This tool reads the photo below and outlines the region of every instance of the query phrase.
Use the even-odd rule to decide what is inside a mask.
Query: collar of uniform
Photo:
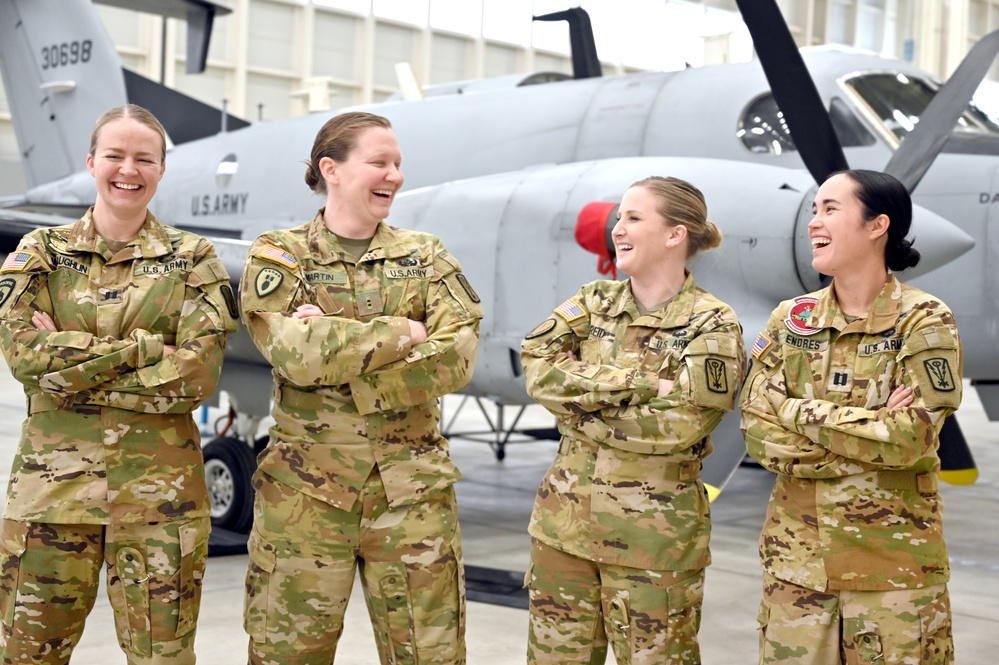
[[[670,299],[665,307],[665,312],[661,319],[657,320],[658,327],[664,329],[673,328],[685,325],[690,321],[694,307],[696,286],[690,271],[685,269],[685,280],[680,290],[674,297]],[[630,287],[630,278],[627,283],[627,297],[619,298],[608,313],[611,317],[615,317],[626,311],[632,316],[634,322],[642,317]]]
[[[843,332],[864,332],[868,334],[881,333],[894,327],[901,313],[902,300],[901,295],[901,284],[890,271],[888,279],[865,316],[852,322],[848,322],[836,298],[832,285],[817,293],[818,302],[808,322],[808,327],[819,329],[833,328]]]
[[[321,208],[310,225],[308,231],[308,243],[312,257],[318,264],[327,265],[338,261],[354,263],[352,256],[341,247],[334,234],[326,228],[323,216],[325,208]],[[368,249],[361,257],[359,261],[375,260],[386,258],[399,258],[410,255],[410,250],[403,245],[398,239],[398,233],[395,228],[388,225],[383,221],[378,224]]]
[[[134,253],[137,247],[141,258],[152,258],[169,254],[172,250],[172,245],[165,226],[160,223],[151,212],[147,211],[146,218],[136,237],[119,254],[131,248],[128,258],[137,258]],[[65,250],[72,252],[81,252],[103,254],[110,253],[106,245],[97,232],[93,220],[93,207],[90,207],[82,218],[71,226],[65,236]]]

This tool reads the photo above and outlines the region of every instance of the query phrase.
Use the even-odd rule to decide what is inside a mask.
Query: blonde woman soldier
[[[226,272],[207,239],[163,225],[147,210],[165,170],[165,133],[159,121],[145,109],[130,104],[107,111],[96,123],[86,164],[96,182],[97,200],[78,223],[30,232],[0,268],[0,345],[14,377],[24,385],[28,410],[12,469],[0,539],[0,660],[6,663],[68,663],[96,597],[100,567],[107,567],[107,586],[119,640],[130,664],[194,664],[194,642],[210,524],[199,432],[191,412],[215,391],[227,333],[236,330],[236,305]]]
[[[272,365],[275,384],[272,430],[255,477],[256,498],[246,590],[245,627],[250,636],[249,659],[252,664],[327,665],[333,661],[354,576],[358,566],[382,663],[465,663],[465,606],[460,536],[453,485],[460,477],[439,430],[438,398],[467,385],[474,366],[482,308],[455,258],[434,235],[392,227],[383,222],[403,181],[400,146],[387,118],[353,111],[329,120],[316,136],[305,182],[327,202],[312,221],[291,230],[266,233],[253,244],[242,282],[242,312],[253,341]]]
[[[527,581],[530,588],[529,664],[604,663],[609,641],[618,663],[700,663],[698,635],[705,569],[709,562],[709,501],[699,475],[702,460],[712,451],[710,433],[733,405],[744,373],[745,355],[740,324],[731,308],[697,286],[684,264],[701,250],[719,246],[722,234],[707,218],[703,194],[691,184],[675,178],[648,177],[626,190],[613,234],[618,267],[630,276],[626,281],[598,281],[585,285],[525,338],[522,353],[529,394],[556,415],[561,438],[558,455],[541,482],[529,528],[534,543]]]

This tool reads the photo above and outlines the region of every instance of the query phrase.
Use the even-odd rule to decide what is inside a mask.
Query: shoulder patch
[[[526,340],[534,339],[550,332],[555,326],[557,322],[554,318],[548,318],[525,336]]]
[[[275,245],[268,244],[267,246],[257,252],[255,256],[283,265],[291,270],[295,270],[299,264],[298,260],[294,255]]]
[[[0,307],[1,309],[13,293],[17,283],[15,279],[11,277],[0,279]]]
[[[30,260],[35,256],[33,253],[25,251],[18,251],[8,254],[8,255],[0,268],[0,272],[22,272]]]
[[[554,312],[563,318],[567,323],[571,323],[587,316],[588,314],[584,307],[574,299],[569,299],[557,307]]]
[[[761,332],[758,336],[754,344],[751,352],[753,357],[758,359],[770,349],[774,342],[765,332]]]
[[[239,319],[239,314],[237,300],[232,288],[229,284],[223,284],[220,288],[222,295],[230,315],[234,319]]]
[[[956,389],[955,382],[949,365],[949,361],[945,358],[931,358],[923,361],[923,363],[934,389],[941,392],[950,392]]]
[[[726,367],[725,361],[717,358],[705,358],[705,373],[707,377],[707,387],[712,392],[724,394],[728,394],[728,387]]]
[[[254,283],[257,296],[262,298],[267,296],[274,292],[279,287],[283,280],[283,272],[272,268],[263,268],[257,275]]]
[[[793,300],[793,305],[784,321],[786,327],[794,333],[800,335],[812,335],[818,333],[821,329],[807,327],[807,323],[813,312],[817,303],[817,298],[810,296],[799,296]]]

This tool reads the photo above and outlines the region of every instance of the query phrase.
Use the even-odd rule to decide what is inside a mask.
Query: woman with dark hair
[[[610,644],[618,663],[701,663],[698,638],[705,570],[709,562],[710,515],[708,490],[700,478],[702,460],[712,452],[711,432],[734,405],[746,364],[741,327],[732,308],[697,286],[685,263],[701,251],[719,246],[722,232],[708,218],[703,194],[688,182],[673,177],[650,177],[634,183],[624,194],[613,234],[618,267],[630,277],[625,281],[598,280],[585,285],[526,337],[521,350],[529,394],[556,416],[561,437],[558,455],[540,484],[529,528],[533,541],[529,573],[530,603],[528,661],[531,665],[603,664]]]
[[[913,209],[905,186],[885,173],[857,170],[834,174],[817,190],[809,230],[813,248],[812,267],[834,279],[826,289],[779,304],[753,347],[754,362],[741,397],[742,424],[749,454],[777,476],[759,546],[765,579],[760,615],[760,663],[951,663],[953,656],[948,592],[949,566],[942,531],[942,501],[937,489],[939,432],[961,401],[961,351],[955,319],[947,306],[932,296],[898,281],[892,271],[915,266],[920,256],[907,239]]]

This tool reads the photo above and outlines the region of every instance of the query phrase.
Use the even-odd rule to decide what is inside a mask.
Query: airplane
[[[966,376],[973,379],[991,418],[999,418],[999,289],[994,240],[999,221],[999,125],[968,102],[984,72],[960,70],[943,89],[931,76],[906,62],[828,49],[799,54],[773,1],[738,1],[748,24],[781,46],[759,49],[761,62],[602,77],[586,13],[578,8],[544,18],[570,21],[575,75],[543,73],[429,86],[408,101],[400,96],[363,108],[390,118],[403,148],[406,186],[394,203],[389,223],[435,233],[459,259],[485,305],[477,364],[467,395],[518,408],[529,403],[519,362],[521,337],[588,280],[615,275],[611,241],[616,202],[631,183],[651,174],[680,176],[705,193],[710,217],[725,233],[721,249],[699,255],[690,266],[699,284],[735,307],[751,343],[778,301],[821,287],[825,280],[810,268],[807,224],[816,183],[837,167],[891,168],[908,176],[916,207],[913,229],[923,261],[900,276],[947,301],[956,313],[964,344]],[[239,279],[250,242],[261,232],[310,220],[322,202],[304,187],[302,162],[328,113],[249,124],[196,104],[177,112],[182,97],[124,70],[89,1],[0,0],[0,63],[29,185],[25,195],[0,200],[0,235],[14,241],[33,228],[76,220],[96,196],[92,178],[83,169],[91,122],[106,109],[130,101],[150,108],[167,126],[174,144],[167,154],[168,171],[150,207],[161,221],[210,236],[234,281]],[[269,412],[271,373],[242,331],[230,338],[220,387],[229,395],[236,415],[204,449],[215,527],[239,532],[249,529],[252,499],[250,484],[259,420]],[[745,455],[736,414],[729,414],[715,433],[716,449],[702,471],[714,497]],[[961,431],[951,417],[941,438],[949,481],[972,482],[976,472]],[[210,0],[140,2],[139,10],[197,17],[194,34],[203,34],[224,7]],[[178,138],[186,126],[205,119],[227,130]],[[993,59],[996,39],[991,34],[974,62]],[[496,441],[500,460],[503,442],[517,420]]]

